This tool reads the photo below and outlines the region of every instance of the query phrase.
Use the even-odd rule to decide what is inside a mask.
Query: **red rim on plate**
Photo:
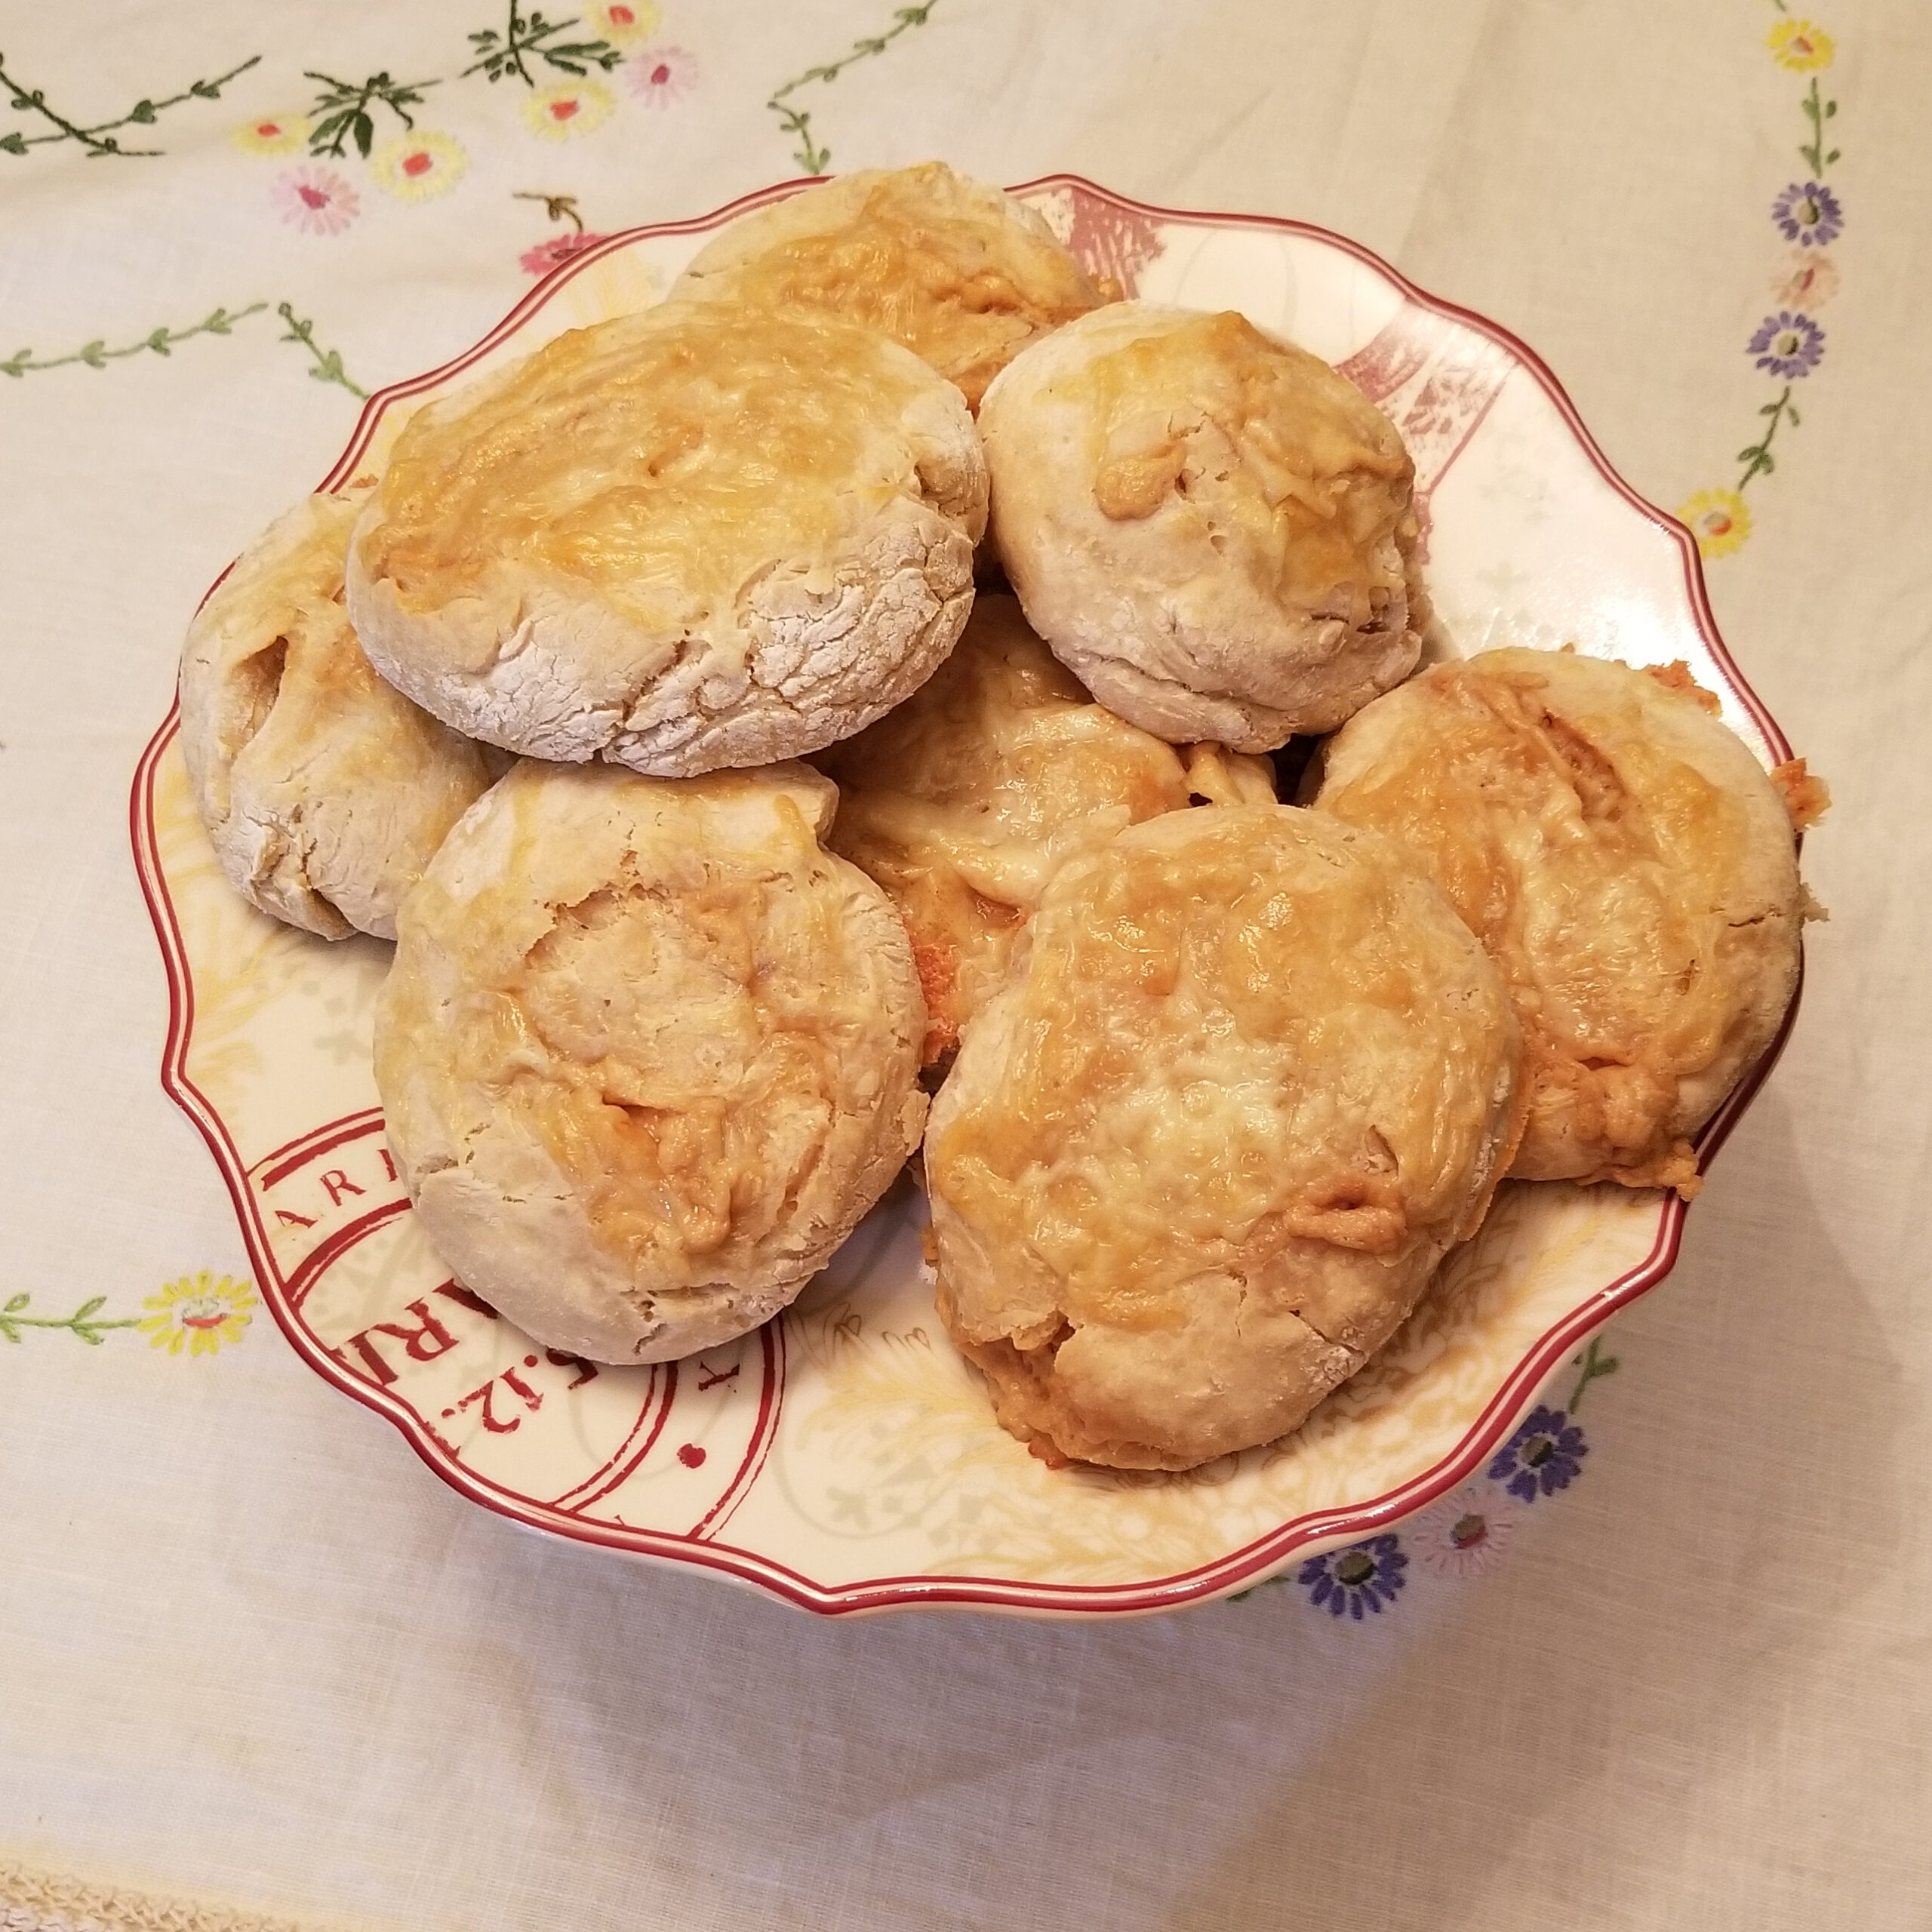
[[[633,1555],[717,1573],[820,1614],[847,1615],[897,1607],[951,1606],[1060,1616],[1147,1614],[1222,1595],[1266,1578],[1295,1557],[1388,1529],[1472,1477],[1512,1432],[1544,1386],[1595,1330],[1663,1278],[1676,1260],[1686,1208],[1674,1193],[1661,1197],[1649,1254],[1590,1296],[1530,1346],[1451,1452],[1412,1480],[1366,1501],[1296,1517],[1211,1562],[1152,1581],[1120,1585],[1062,1584],[963,1574],[889,1575],[829,1585],[723,1538],[732,1515],[761,1468],[777,1429],[785,1382],[783,1321],[761,1331],[763,1380],[755,1414],[733,1472],[699,1524],[685,1534],[612,1525],[521,1496],[475,1474],[403,1401],[349,1367],[303,1319],[306,1289],[331,1261],[407,1204],[391,1198],[349,1221],[286,1275],[275,1255],[251,1173],[376,1134],[380,1112],[366,1109],[321,1125],[249,1167],[215,1105],[189,1077],[187,1060],[196,1016],[193,974],[160,859],[155,809],[156,770],[179,729],[176,709],[149,742],[134,777],[129,820],[137,873],[162,952],[171,1000],[161,1082],[203,1136],[226,1184],[263,1297],[296,1352],[325,1380],[392,1423],[435,1475],[485,1509],[534,1528]],[[1602,480],[1678,546],[1686,605],[1712,666],[1777,760],[1791,755],[1786,737],[1740,673],[1716,629],[1692,534],[1630,488],[1605,459],[1554,374],[1527,344],[1484,318],[1426,294],[1359,244],[1304,223],[1274,217],[1167,209],[1130,200],[1069,174],[1021,183],[1017,195],[1066,191],[1100,208],[1171,226],[1257,229],[1303,238],[1354,257],[1420,309],[1486,337],[1540,386]],[[435,371],[379,391],[366,402],[346,451],[318,488],[335,489],[353,478],[388,409],[463,372],[512,336],[568,282],[608,257],[649,238],[698,235],[812,184],[797,180],[756,192],[699,219],[626,230],[568,258],[474,348]],[[1707,1166],[1777,1060],[1797,1014],[1796,994],[1772,1046],[1697,1137],[1701,1164]],[[669,1411],[678,1365],[667,1365],[623,1453],[635,1461],[648,1451]]]

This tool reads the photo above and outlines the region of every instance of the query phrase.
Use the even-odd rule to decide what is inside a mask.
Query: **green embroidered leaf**
[[[25,155],[27,151],[27,144],[24,138],[19,132],[16,131],[0,140],[0,150],[20,155]]]
[[[102,1295],[92,1297],[77,1309],[72,1319],[78,1322],[94,1314],[105,1305],[106,1297]]]
[[[8,1342],[18,1344],[22,1338],[17,1327],[12,1322],[0,1316],[0,1334],[3,1334]]]
[[[203,331],[224,336],[230,333],[229,320],[224,309],[218,307],[199,325]]]
[[[366,112],[359,110],[355,113],[352,124],[354,139],[360,155],[366,159],[371,151],[373,140],[374,128],[372,119]]]
[[[1801,419],[1796,407],[1787,405],[1786,414],[1789,421],[1794,427],[1800,426]]]
[[[1838,103],[1835,99],[1826,100],[1823,104],[1823,112],[1826,118],[1829,118],[1835,116],[1838,108]]]
[[[72,1331],[83,1342],[91,1346],[101,1346],[105,1338],[100,1331],[89,1326],[81,1325],[77,1323]]]
[[[31,353],[31,350],[23,350],[6,362],[0,363],[0,373],[17,379],[23,377]]]
[[[16,1294],[5,1303],[4,1312],[9,1314],[14,1313],[27,1306],[31,1300],[30,1293],[23,1292]]]
[[[144,98],[137,103],[127,118],[131,122],[143,125],[152,124],[158,118],[157,111],[152,100]]]
[[[97,369],[105,367],[104,340],[96,339],[83,346],[78,352],[78,359]]]
[[[145,346],[158,354],[165,356],[172,354],[169,345],[168,331],[164,327],[155,329],[146,340]]]

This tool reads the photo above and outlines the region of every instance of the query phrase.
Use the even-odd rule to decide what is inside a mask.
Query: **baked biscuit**
[[[405,693],[467,734],[530,755],[567,762],[600,758],[663,777],[767,763],[817,749],[860,728],[915,689],[951,648],[971,603],[973,546],[984,528],[986,480],[974,429],[958,394],[908,352],[851,323],[675,304],[566,334],[516,367],[411,420],[351,543],[349,607],[371,660]]]
[[[253,905],[276,918],[331,940],[358,931],[393,939],[396,906],[457,820],[494,776],[480,749],[417,709],[377,675],[359,646],[343,601],[345,554],[358,506],[343,497],[310,497],[281,518],[238,560],[192,623],[180,671],[180,741],[195,798],[225,873]]]
[[[1212,803],[1273,803],[1273,774],[1266,762],[1205,745],[1177,749],[1098,706],[1031,630],[1011,595],[981,594],[954,653],[913,697],[860,734],[820,754],[815,762],[840,785],[839,809],[827,843],[885,888],[906,921],[927,997],[926,1061],[940,1060],[1003,978],[1014,945],[1048,878],[1072,853],[1108,839],[1131,823],[1186,806],[1196,797]]]
[[[431,1244],[466,1284],[543,1343],[604,1362],[668,1360],[743,1334],[788,1304],[891,1183],[919,1137],[927,1103],[916,1079],[924,1015],[916,972],[898,916],[876,886],[818,843],[835,804],[831,783],[798,764],[681,781],[654,780],[608,768],[522,764],[462,820],[401,910],[397,960],[378,1003],[374,1063],[392,1148]]]
[[[1522,1177],[1675,1187],[1687,1198],[1699,1186],[1691,1136],[1774,1037],[1797,983],[1801,903],[1792,821],[1778,789],[1739,739],[1706,709],[1680,666],[1659,674],[1569,653],[1506,648],[1438,666],[1367,708],[1325,746],[1317,801],[1323,809],[1402,840],[1437,880],[1503,970],[1524,1032],[1531,1121],[1511,1172]]]
[[[1017,357],[987,392],[980,421],[993,485],[993,541],[1030,621],[1100,701],[1145,729],[1177,742],[1213,740],[1249,752],[1276,748],[1295,734],[1326,732],[1414,668],[1426,615],[1414,563],[1418,528],[1412,507],[1413,466],[1393,423],[1326,363],[1230,312],[1212,315],[1135,303],[1116,305],[1071,324]]]
[[[1032,340],[1108,300],[1112,292],[1093,283],[1037,213],[999,191],[933,162],[899,171],[865,171],[805,191],[736,220],[694,257],[672,290],[672,299],[718,300],[841,315],[870,325],[918,355],[960,389],[974,410],[992,377]]]
[[[1475,1231],[1520,1128],[1516,1032],[1501,977],[1442,897],[1392,841],[1317,813],[1277,804],[1168,814],[1064,866],[1046,888],[1008,981],[971,1026],[932,1112],[925,1150],[942,1316],[957,1344],[985,1372],[998,1419],[1042,1454],[1125,1467],[1181,1469],[1286,1432],[1387,1339],[1417,1300],[1445,1249]]]

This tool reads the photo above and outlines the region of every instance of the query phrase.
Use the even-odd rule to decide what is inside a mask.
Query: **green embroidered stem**
[[[575,17],[555,23],[549,21],[534,8],[526,21],[517,0],[509,0],[508,19],[502,35],[491,29],[467,35],[478,58],[458,76],[462,78],[481,70],[493,83],[512,73],[532,88],[537,84],[525,63],[525,54],[534,54],[551,67],[574,76],[583,76],[592,65],[607,72],[623,57],[618,50],[601,38],[552,44],[553,37],[579,24]]]
[[[107,1299],[100,1295],[84,1302],[71,1315],[61,1319],[35,1317],[22,1312],[31,1304],[31,1294],[23,1293],[13,1296],[0,1310],[0,1332],[10,1343],[20,1343],[23,1329],[67,1330],[91,1346],[100,1346],[106,1331],[139,1326],[138,1317],[101,1321],[91,1319]]]
[[[360,156],[368,157],[375,131],[369,109],[373,103],[388,108],[410,130],[415,125],[408,109],[422,103],[423,91],[440,83],[432,79],[406,84],[395,83],[385,70],[368,77],[359,85],[345,82],[318,72],[304,69],[304,77],[321,84],[325,91],[318,95],[311,110],[318,118],[308,137],[310,152],[315,156],[343,157],[345,142],[352,139]]]
[[[1801,420],[1797,409],[1789,402],[1793,386],[1787,381],[1779,398],[1761,408],[1760,415],[1769,418],[1769,425],[1761,441],[1739,451],[1737,460],[1747,465],[1736,488],[1741,493],[1757,475],[1773,472],[1776,466],[1770,448],[1780,423],[1788,420],[1794,427],[1798,426]]]
[[[1582,1373],[1567,1404],[1567,1412],[1571,1417],[1592,1381],[1617,1371],[1620,1365],[1617,1358],[1599,1355],[1600,1339],[1592,1337],[1586,1354],[1573,1358],[1573,1366],[1580,1365]]]
[[[1798,151],[1809,163],[1815,178],[1822,178],[1828,168],[1841,158],[1841,150],[1834,147],[1828,152],[1823,149],[1823,123],[1835,116],[1838,109],[1836,100],[1823,98],[1817,77],[1812,77],[1807,94],[1801,106],[1814,131],[1811,142],[1801,145]]]
[[[0,374],[15,377],[82,362],[98,370],[110,361],[149,352],[166,356],[174,345],[200,334],[227,335],[234,323],[265,309],[266,303],[259,302],[232,315],[219,307],[198,323],[177,331],[160,327],[140,340],[123,346],[109,349],[100,338],[69,354],[43,360],[35,360],[31,348],[23,349],[7,361],[0,361]]]
[[[584,223],[578,211],[575,198],[569,195],[555,195],[526,191],[513,191],[511,198],[541,202],[545,205],[547,219],[553,223],[568,220],[578,235],[584,232]]]
[[[879,35],[855,42],[848,52],[835,61],[809,69],[776,90],[766,103],[768,110],[777,115],[783,132],[797,137],[800,143],[793,156],[808,174],[825,173],[831,157],[829,148],[816,145],[811,134],[811,114],[785,105],[789,96],[808,82],[830,83],[853,63],[883,54],[893,42],[912,28],[924,25],[939,0],[924,0],[924,4],[901,7],[893,14],[894,25]]]
[[[126,115],[85,128],[72,122],[48,105],[42,90],[26,88],[5,71],[4,57],[0,57],[0,85],[6,89],[14,110],[34,112],[53,125],[54,133],[29,137],[14,131],[0,140],[0,151],[23,156],[32,146],[70,140],[77,141],[92,155],[112,155],[127,158],[151,158],[164,152],[158,149],[128,149],[109,137],[113,131],[131,125],[151,125],[165,110],[192,98],[218,100],[221,87],[259,63],[259,54],[211,80],[196,80],[181,92],[157,100],[143,97]]]
[[[287,301],[277,304],[277,313],[288,326],[288,332],[278,340],[298,343],[308,349],[317,365],[308,371],[312,379],[340,386],[359,398],[366,400],[368,392],[346,376],[339,351],[321,349],[314,340],[312,322],[297,317]]]

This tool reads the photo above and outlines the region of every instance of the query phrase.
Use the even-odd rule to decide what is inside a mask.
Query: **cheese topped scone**
[[[1446,1249],[1475,1231],[1521,1128],[1517,1032],[1500,975],[1438,891],[1392,841],[1315,812],[1265,805],[1166,814],[1066,864],[1042,894],[1007,983],[971,1024],[931,1114],[924,1157],[937,1246],[938,1308],[952,1338],[986,1374],[998,1419],[1042,1454],[1125,1467],[1180,1469],[1284,1434],[1383,1344],[1411,1309]]]
[[[1192,803],[1273,803],[1273,774],[1269,763],[1208,744],[1178,749],[1131,725],[1094,702],[1030,629],[1011,595],[981,594],[955,650],[925,686],[892,713],[814,760],[840,786],[839,809],[827,842],[885,888],[905,918],[921,968],[928,1007],[928,1063],[942,1059],[1003,977],[1014,944],[1048,878],[1069,857],[1138,822]]]
[[[259,910],[328,939],[360,931],[393,939],[396,906],[462,814],[490,784],[494,774],[480,748],[420,711],[376,674],[359,644],[343,604],[345,556],[359,505],[341,497],[314,495],[281,516],[236,562],[192,623],[180,672],[180,742],[197,803],[226,876]]]
[[[736,220],[696,255],[672,289],[672,298],[718,300],[845,316],[872,327],[917,354],[958,387],[976,411],[988,383],[1028,343],[1108,300],[1035,211],[995,189],[932,162],[902,170],[857,172]]]
[[[417,415],[405,429],[350,545],[349,609],[371,660],[401,691],[470,737],[553,761],[601,758],[663,777],[771,762],[817,749],[860,728],[915,689],[949,651],[971,605],[973,547],[984,529],[987,486],[977,435],[958,393],[911,353],[851,322],[678,303],[568,333],[516,366]]]
[[[1365,709],[1324,747],[1317,801],[1323,810],[1400,839],[1431,872],[1505,972],[1524,1032],[1531,1120],[1511,1172],[1522,1177],[1675,1187],[1687,1198],[1700,1185],[1691,1137],[1774,1037],[1797,983],[1803,905],[1791,817],[1778,787],[1678,666],[1662,673],[1564,652],[1505,648],[1435,666]]]
[[[668,1360],[743,1334],[787,1305],[888,1186],[919,1138],[927,1105],[917,1079],[924,1009],[905,931],[882,892],[819,843],[835,802],[831,782],[799,764],[666,782],[606,768],[521,764],[461,821],[401,911],[396,961],[378,1002],[374,1063],[392,1148],[428,1240],[463,1281],[543,1343],[605,1362]]]
[[[1137,303],[1118,304],[1072,323],[1017,357],[987,392],[980,419],[993,488],[992,540],[1032,624],[1103,703],[1145,729],[1178,743],[1213,740],[1250,752],[1277,748],[1294,734],[1326,732],[1414,669],[1427,614],[1414,567],[1414,467],[1392,423],[1326,363],[1230,312],[1213,315]]]

